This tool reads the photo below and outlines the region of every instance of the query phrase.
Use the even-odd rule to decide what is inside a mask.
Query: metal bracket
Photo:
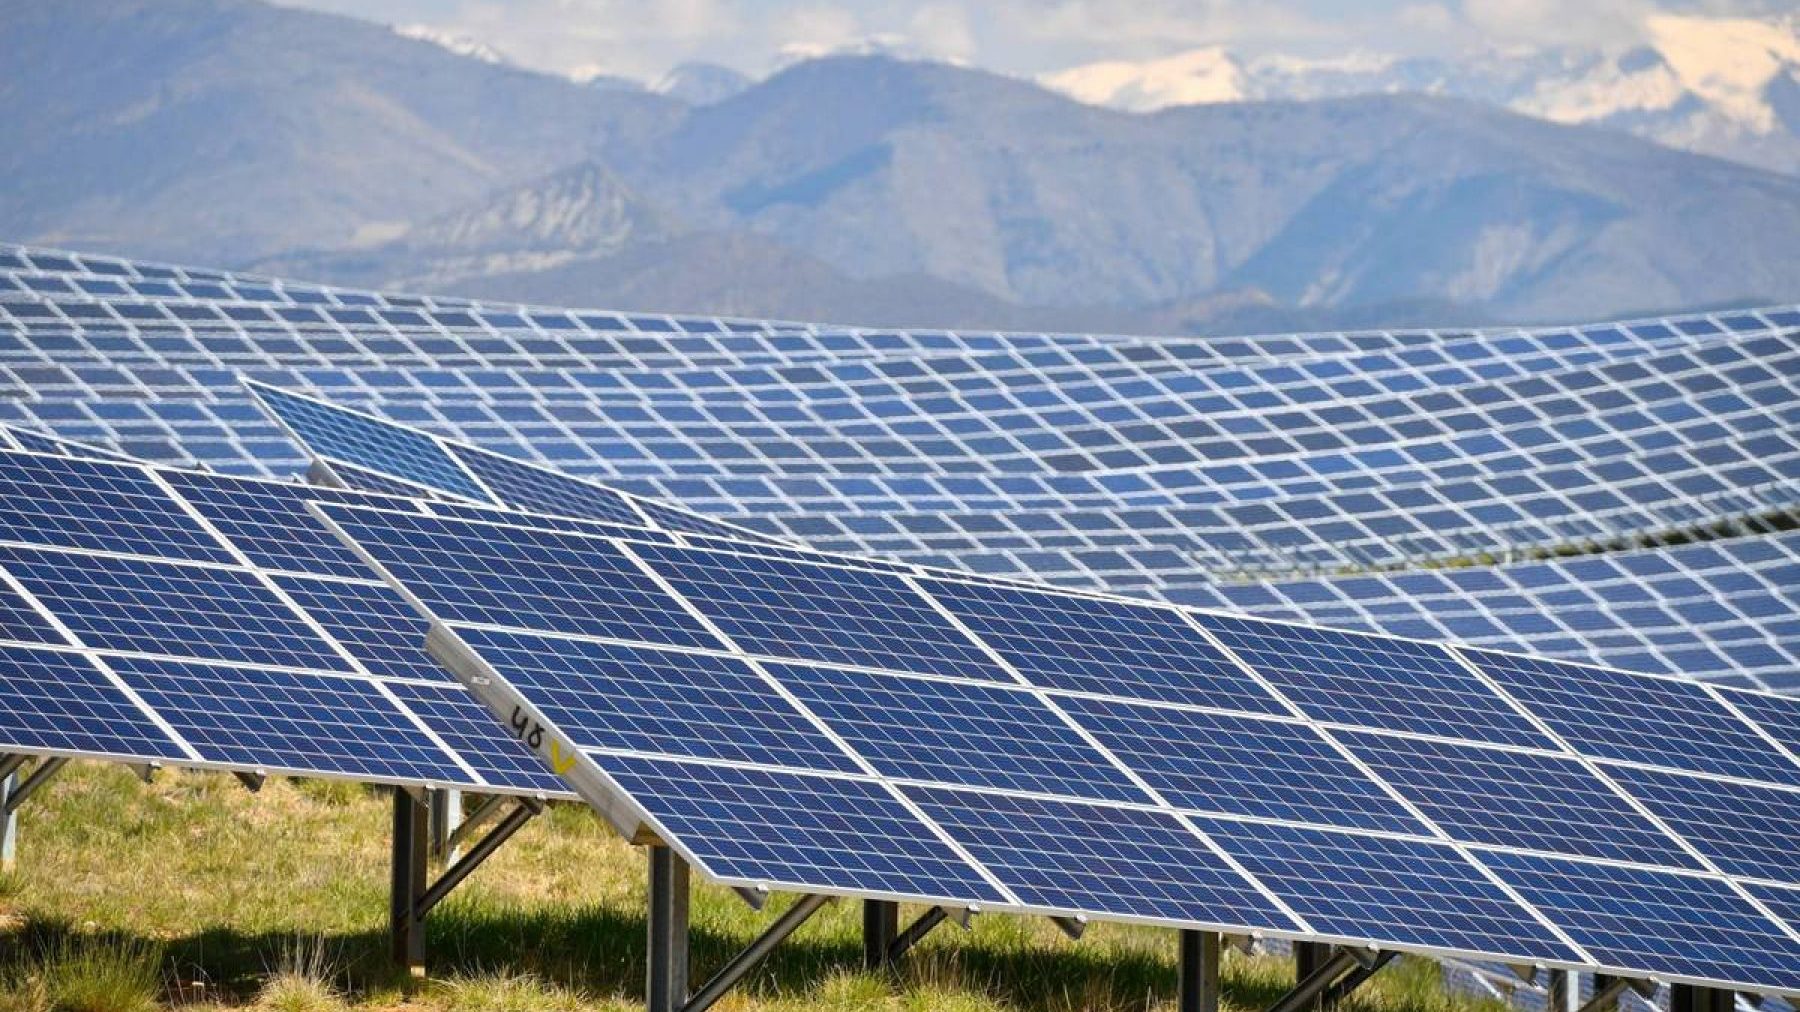
[[[234,771],[234,777],[247,789],[253,793],[259,792],[266,782],[266,775],[259,771]]]
[[[1079,941],[1084,934],[1088,923],[1085,915],[1079,915],[1071,916],[1054,916],[1050,917],[1051,922],[1069,939]]]
[[[1616,1008],[1618,1000],[1627,990],[1631,991],[1647,1001],[1653,998],[1655,991],[1654,985],[1639,979],[1596,975],[1594,980],[1595,989],[1587,1002],[1581,1006],[1579,1012],[1604,1012]]]

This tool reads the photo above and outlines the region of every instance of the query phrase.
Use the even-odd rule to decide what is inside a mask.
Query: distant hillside
[[[1143,116],[1090,106],[1025,82],[968,69],[875,56],[812,59],[758,83],[693,81],[694,106],[652,91],[574,85],[364,23],[235,0],[70,0],[50,6],[0,0],[0,44],[17,57],[0,69],[7,188],[0,189],[0,235],[13,239],[261,269],[321,280],[554,302],[911,324],[1159,331],[1302,321],[1311,326],[1581,317],[1733,300],[1800,297],[1800,179],[1681,153],[1605,129],[1555,125],[1469,102],[1413,95],[1189,106]]]

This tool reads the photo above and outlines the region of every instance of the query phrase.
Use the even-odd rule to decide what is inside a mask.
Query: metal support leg
[[[1219,1005],[1219,980],[1221,953],[1220,936],[1215,932],[1184,929],[1179,932],[1179,956],[1177,998],[1177,1012],[1217,1012]]]
[[[864,900],[862,906],[863,919],[864,967],[869,970],[884,969],[890,965],[895,957],[893,951],[899,932],[898,903],[890,901]]]
[[[9,873],[15,869],[17,844],[17,814],[10,802],[11,797],[18,785],[17,772],[8,772],[0,782],[0,870]]]
[[[665,845],[648,847],[648,954],[646,992],[648,1012],[681,1012],[687,1001],[689,964],[688,937],[689,871],[686,862]]]
[[[1547,985],[1547,1012],[1578,1012],[1580,1004],[1579,995],[1579,978],[1573,971],[1562,969],[1553,969],[1549,971]]]
[[[1296,986],[1310,977],[1329,959],[1332,947],[1321,942],[1292,942]],[[1306,1007],[1321,1012],[1329,1012],[1321,1002]]]
[[[447,865],[454,863],[459,855],[457,845],[460,841],[455,832],[462,820],[462,791],[449,789],[430,791],[429,824],[430,848],[432,855]]]
[[[1669,1012],[1734,1012],[1736,1001],[1735,991],[1680,984],[1671,986]]]
[[[423,923],[418,904],[426,889],[428,854],[427,810],[404,789],[395,787],[390,895],[390,926],[393,960],[416,977],[424,974],[425,946]]]

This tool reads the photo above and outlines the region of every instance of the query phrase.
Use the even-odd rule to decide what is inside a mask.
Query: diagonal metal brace
[[[11,754],[0,758],[0,779],[13,776],[30,760],[29,756],[21,754]]]
[[[833,898],[818,894],[809,894],[801,898],[743,950],[729,961],[681,1007],[681,1012],[705,1012],[760,963],[776,947]]]
[[[504,795],[491,795],[471,812],[467,813],[449,834],[445,841],[444,853],[455,854],[471,836],[501,811],[509,799]]]
[[[1608,977],[1600,988],[1594,992],[1587,1002],[1581,1006],[1579,1012],[1601,1012],[1612,1007],[1627,990],[1633,991],[1646,1000],[1652,998],[1655,990],[1653,985],[1632,978],[1616,977]]]
[[[1295,985],[1293,989],[1269,1007],[1268,1012],[1297,1012],[1314,1006],[1317,1001],[1338,980],[1358,968],[1368,969],[1380,961],[1379,956],[1370,952],[1337,946],[1326,960]]]
[[[1388,950],[1379,953],[1372,962],[1361,965],[1329,986],[1321,995],[1321,1004],[1328,1008],[1336,1004],[1346,997],[1398,956],[1398,951]]]
[[[71,760],[63,757],[50,757],[41,760],[29,775],[6,796],[4,802],[4,813],[11,815],[34,793],[57,774]]]
[[[897,933],[886,949],[886,959],[889,964],[896,962],[934,930],[939,925],[950,918],[950,913],[942,906],[933,906],[920,915],[903,929]]]
[[[472,872],[523,826],[544,809],[543,803],[532,798],[518,798],[518,804],[460,859],[448,868],[418,896],[413,907],[413,917],[421,920]]]

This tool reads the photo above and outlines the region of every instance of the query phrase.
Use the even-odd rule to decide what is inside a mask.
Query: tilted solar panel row
[[[828,563],[556,534],[556,573],[542,573],[542,530],[328,505],[317,509],[434,622],[434,646],[494,707],[521,706],[547,732],[541,743],[588,801],[653,831],[714,879],[741,887],[819,891],[1278,934],[1467,956],[1545,962],[1780,990],[1794,987],[1800,938],[1773,910],[1791,907],[1800,873],[1779,827],[1800,811],[1800,703],[1785,698],[1498,654],[946,578],[897,576]],[[1721,816],[1706,799],[1730,791],[1737,815]]]

